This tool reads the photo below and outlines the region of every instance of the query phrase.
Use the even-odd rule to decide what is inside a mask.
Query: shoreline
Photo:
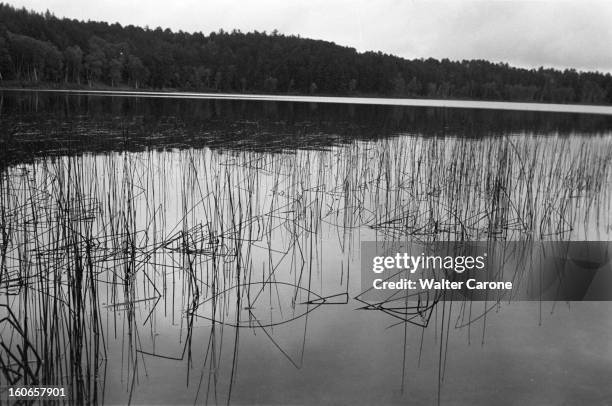
[[[503,101],[463,100],[451,99],[399,98],[378,97],[329,96],[265,94],[223,93],[168,91],[138,90],[64,89],[42,88],[13,88],[0,86],[0,91],[25,92],[61,93],[106,96],[199,99],[247,100],[337,104],[377,105],[394,106],[456,108],[544,112],[612,115],[612,105],[565,104]]]

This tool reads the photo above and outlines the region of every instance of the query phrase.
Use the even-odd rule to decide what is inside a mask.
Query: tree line
[[[604,104],[612,104],[612,75],[595,72],[580,72],[573,69],[559,70],[547,68],[527,69],[481,60],[415,59],[409,60],[380,52],[358,52],[353,48],[340,46],[330,42],[283,35],[276,32],[213,32],[207,35],[159,28],[152,29],[113,23],[57,18],[48,11],[42,14],[0,3],[0,83],[32,85],[127,87],[142,89],[172,89],[192,91],[247,92],[349,95],[379,95],[401,97],[419,97]]]

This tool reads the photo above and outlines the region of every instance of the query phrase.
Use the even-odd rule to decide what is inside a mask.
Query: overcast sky
[[[271,31],[275,28],[285,34],[298,34],[304,37],[328,40],[355,48],[359,51],[378,50],[408,58],[435,57],[455,60],[481,58],[526,67],[546,66],[612,72],[612,1],[502,1],[362,0],[310,0],[306,1],[274,0],[255,1],[187,0],[16,0],[9,3],[15,6],[42,11],[48,9],[59,17],[98,20],[143,26],[170,28],[174,30],[211,32],[222,28],[228,31],[236,28],[242,31]]]

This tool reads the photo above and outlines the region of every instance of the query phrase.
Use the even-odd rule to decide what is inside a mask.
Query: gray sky
[[[612,72],[612,0],[538,1],[503,1],[499,0],[477,1],[387,0],[309,0],[305,1],[275,0],[253,1],[189,0],[16,0],[9,4],[39,11],[51,10],[58,17],[98,20],[143,26],[170,28],[174,30],[211,32],[222,28],[227,31],[236,28],[242,31],[271,31],[276,28],[282,33],[327,40],[353,47],[359,51],[378,50],[408,58],[432,57],[456,60],[480,58],[496,61],[504,61],[516,66],[531,67],[546,66]]]

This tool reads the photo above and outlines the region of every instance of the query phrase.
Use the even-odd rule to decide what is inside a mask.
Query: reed
[[[609,235],[612,147],[608,136],[509,136],[474,139],[458,137],[433,138],[404,135],[372,141],[355,141],[327,148],[263,151],[246,149],[230,152],[205,148],[55,157],[7,167],[0,175],[0,291],[2,385],[63,385],[71,388],[72,403],[103,403],[109,391],[105,387],[108,365],[120,366],[120,379],[127,402],[138,398],[138,386],[156,363],[171,360],[186,361],[186,384],[199,402],[229,403],[237,381],[242,331],[260,331],[293,366],[300,368],[304,355],[292,353],[275,341],[274,329],[287,323],[306,322],[313,311],[329,304],[346,304],[360,290],[355,268],[359,239],[441,241],[464,240],[539,240]],[[364,308],[384,312],[406,327],[410,322],[425,329],[433,320],[440,331],[440,371],[445,363],[452,305],[430,296],[413,305],[403,298]],[[160,336],[161,331],[176,337],[179,346]]]

